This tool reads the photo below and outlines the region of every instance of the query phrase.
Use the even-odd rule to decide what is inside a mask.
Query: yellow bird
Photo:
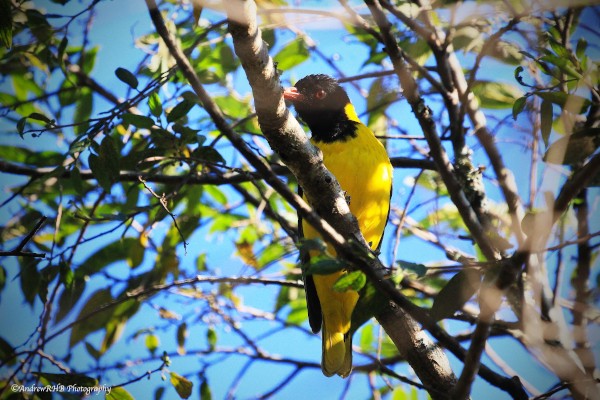
[[[337,179],[346,195],[351,213],[357,218],[361,232],[374,251],[379,249],[389,213],[392,184],[392,166],[384,147],[369,128],[360,121],[345,91],[334,78],[327,75],[318,74],[304,77],[295,86],[284,90],[284,98],[293,104],[300,117],[308,126],[312,134],[311,142],[322,151],[324,165]],[[349,334],[352,313],[359,298],[358,292],[351,290],[341,292],[333,290],[334,283],[348,271],[341,271],[325,275],[305,275],[305,285],[310,325],[315,334],[323,327],[322,370],[326,376],[338,375],[346,378],[352,370],[352,339]],[[303,235],[307,238],[319,238],[319,234],[308,223],[302,222]],[[326,252],[335,257],[335,250],[329,245]],[[311,257],[318,254],[311,252]]]

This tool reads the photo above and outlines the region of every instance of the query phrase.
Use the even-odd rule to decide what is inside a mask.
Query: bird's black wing
[[[322,323],[322,312],[320,303],[312,275],[308,275],[306,272],[310,262],[310,255],[308,251],[304,250],[300,250],[300,259],[304,284],[309,320],[310,327],[314,334],[320,331]],[[298,233],[300,238],[304,238],[302,224],[302,220],[300,216],[298,216]],[[301,198],[303,194],[301,188],[298,184],[298,193]]]

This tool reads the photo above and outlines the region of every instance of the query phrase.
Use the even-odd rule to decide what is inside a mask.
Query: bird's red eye
[[[326,97],[326,93],[325,90],[321,89],[315,93],[315,98],[318,100],[320,100]]]

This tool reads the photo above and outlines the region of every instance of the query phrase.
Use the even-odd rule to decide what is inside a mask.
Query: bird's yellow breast
[[[389,210],[392,175],[392,168],[385,148],[368,127],[362,124],[357,117],[353,107],[349,104],[345,109],[349,119],[358,122],[356,135],[345,140],[336,141],[331,143],[313,142],[322,152],[324,164],[327,168],[336,178],[349,201],[349,208],[353,215],[357,218],[361,232],[373,250],[378,247],[386,224]],[[307,237],[314,237],[312,233],[304,232]]]

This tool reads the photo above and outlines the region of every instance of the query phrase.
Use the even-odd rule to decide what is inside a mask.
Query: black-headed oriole
[[[284,90],[284,98],[292,103],[301,119],[308,125],[312,135],[311,142],[322,151],[324,165],[337,179],[348,200],[350,211],[357,218],[361,232],[373,250],[379,249],[389,213],[392,182],[392,167],[386,150],[370,129],[361,122],[345,90],[329,75],[318,74],[304,77],[295,86]],[[322,359],[322,371],[327,377],[337,374],[344,378],[352,371],[352,346],[350,334],[351,316],[359,297],[358,292],[351,290],[340,292],[333,290],[334,283],[348,271],[343,270],[332,274],[304,275],[310,325],[314,333],[318,332],[322,325],[323,330]],[[308,224],[303,221],[302,226],[304,238],[318,238],[319,234]],[[335,250],[328,245],[328,254],[335,256]]]

